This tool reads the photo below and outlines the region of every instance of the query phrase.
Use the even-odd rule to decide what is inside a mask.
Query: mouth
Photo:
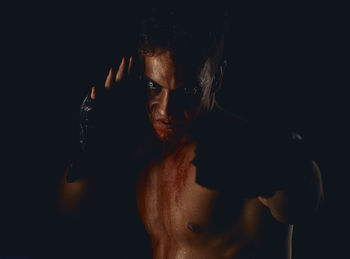
[[[185,126],[183,125],[185,124],[180,122],[174,121],[173,121],[166,119],[158,119],[160,120],[156,120],[156,123],[162,127],[166,128],[170,130],[176,129],[177,128]]]

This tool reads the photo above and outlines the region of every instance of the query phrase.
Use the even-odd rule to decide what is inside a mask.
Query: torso
[[[92,211],[96,211],[95,216],[101,220],[97,228],[104,236],[107,229],[111,234],[117,232],[125,237],[123,242],[119,243],[118,250],[125,249],[125,253],[130,257],[132,253],[149,254],[147,240],[144,236],[144,230],[142,224],[139,220],[139,215],[151,240],[152,259],[186,259],[227,258],[244,259],[249,258],[260,259],[264,258],[273,259],[290,259],[292,229],[290,225],[280,223],[275,220],[267,207],[262,204],[257,197],[241,198],[204,187],[196,182],[196,176],[201,174],[193,160],[196,156],[198,141],[191,139],[186,139],[168,154],[163,156],[159,149],[159,143],[154,141],[154,136],[146,140],[137,151],[135,162],[126,165],[123,172],[130,170],[131,174],[126,174],[121,178],[120,173],[112,175],[101,182],[96,193],[96,202],[90,202]],[[138,215],[135,206],[128,197],[133,197],[135,180],[132,175],[138,175],[137,186],[137,199]],[[213,171],[205,172],[217,178],[224,173]],[[221,135],[225,128],[230,128],[226,124],[218,126]],[[232,165],[236,163],[234,155],[229,160]],[[74,184],[65,184],[64,187],[75,186]],[[239,176],[241,172],[232,172]],[[118,162],[115,167],[121,168]],[[142,245],[147,245],[143,250]],[[102,239],[104,244],[106,239]]]
[[[280,258],[290,258],[291,227],[277,222],[271,215],[268,209],[256,198],[249,198],[245,199],[228,196],[214,190],[206,188],[196,183],[197,170],[192,161],[195,157],[195,152],[197,145],[197,141],[185,141],[169,154],[159,159],[155,159],[147,165],[139,180],[137,190],[137,201],[140,215],[151,240],[152,254],[154,259],[175,258],[183,259],[190,258]]]

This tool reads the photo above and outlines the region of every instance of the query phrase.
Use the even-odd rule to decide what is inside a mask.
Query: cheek
[[[186,119],[191,120],[197,116],[200,111],[201,105],[200,99],[194,99],[191,101],[191,105],[187,106],[185,113]]]
[[[151,119],[152,119],[152,114],[154,111],[157,105],[157,102],[155,98],[153,98],[149,97],[147,103],[147,111]]]

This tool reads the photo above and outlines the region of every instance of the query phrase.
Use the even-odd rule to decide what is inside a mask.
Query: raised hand
[[[105,88],[105,90],[109,90],[112,89],[117,86],[130,75],[133,64],[134,57],[132,56],[128,58],[124,56],[122,59],[118,69],[117,71],[115,67],[111,67],[107,76],[105,83],[104,89],[101,89],[102,92]],[[91,90],[91,96],[90,94],[91,99],[95,100],[98,93],[96,86],[93,86]]]
[[[92,86],[91,90],[85,98],[80,108],[79,125],[79,136],[80,156],[77,163],[82,166],[78,166],[75,173],[69,174],[78,177],[88,175],[87,171],[99,170],[101,164],[105,164],[119,156],[120,157],[126,155],[126,150],[131,148],[136,141],[135,133],[139,129],[138,125],[145,121],[145,107],[142,101],[143,92],[138,87],[137,80],[132,80],[133,65],[134,57],[123,57],[118,68],[111,67],[106,78],[104,87]],[[70,177],[72,182],[74,177]]]

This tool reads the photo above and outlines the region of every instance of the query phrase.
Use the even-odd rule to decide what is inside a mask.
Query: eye
[[[186,96],[194,96],[198,94],[199,92],[199,88],[197,87],[184,87],[183,89]]]
[[[152,90],[156,90],[160,88],[151,81],[147,81],[147,87],[151,89]]]
[[[192,94],[195,95],[197,95],[199,91],[199,88],[198,87],[194,87],[192,90]]]

